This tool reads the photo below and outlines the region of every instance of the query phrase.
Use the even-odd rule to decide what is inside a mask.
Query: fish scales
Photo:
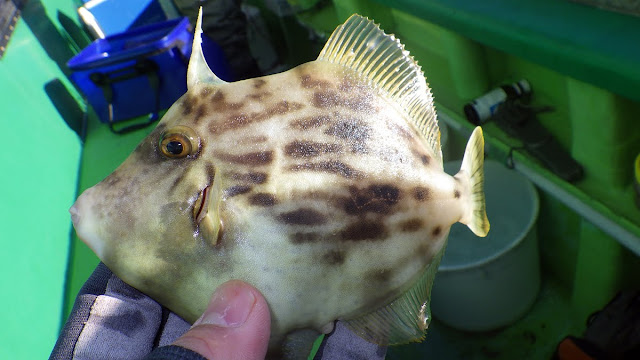
[[[226,280],[237,278],[255,285],[265,296],[273,313],[271,348],[278,348],[286,336],[304,328],[326,331],[335,319],[362,319],[414,289],[417,284],[429,288],[452,222],[486,221],[471,229],[483,236],[488,229],[483,199],[474,198],[478,169],[478,147],[465,158],[468,164],[455,178],[444,173],[439,147],[433,145],[435,119],[427,118],[424,131],[406,108],[357,68],[330,61],[314,61],[280,74],[230,83],[221,82],[201,61],[197,34],[190,66],[189,91],[170,108],[159,124],[120,167],[99,184],[83,193],[71,211],[78,234],[117,275],[191,322],[201,315],[214,289]],[[379,328],[384,335],[366,334],[367,330],[354,326],[364,338],[381,343],[412,340],[412,334],[393,334],[394,318],[377,325],[366,319],[367,328]],[[415,304],[421,315],[412,321],[419,334],[427,326],[426,298]],[[473,210],[484,219],[471,219]]]

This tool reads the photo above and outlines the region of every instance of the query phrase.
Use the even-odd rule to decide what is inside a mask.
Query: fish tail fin
[[[467,209],[460,222],[466,224],[474,234],[481,237],[485,237],[489,231],[490,225],[486,213],[485,196],[483,188],[484,186],[484,173],[483,169],[484,161],[484,141],[481,127],[476,127],[467,143],[460,171],[454,176],[468,184]]]

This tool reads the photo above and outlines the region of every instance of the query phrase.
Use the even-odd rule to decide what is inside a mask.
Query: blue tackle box
[[[83,6],[78,7],[78,13],[83,22],[95,38],[103,38],[131,30],[137,27],[158,23],[180,16],[170,0],[83,0]]]
[[[96,40],[66,63],[72,71],[71,78],[85,96],[97,114],[101,122],[108,124],[113,132],[122,133],[141,128],[154,122],[158,116],[158,112],[169,107],[187,91],[186,75],[193,37],[188,18],[184,17],[142,27],[123,33]],[[231,80],[230,69],[220,47],[207,37],[203,36],[203,52],[209,64],[219,77],[224,80]],[[115,130],[113,123],[149,114],[149,122]]]
[[[102,122],[109,124],[114,132],[123,132],[114,130],[113,123],[147,114],[151,114],[148,124],[157,119],[158,112],[169,107],[182,95],[186,92],[186,71],[193,37],[188,19],[185,17],[142,27],[123,33],[96,40],[71,59],[67,64],[72,71],[71,78],[85,96]]]

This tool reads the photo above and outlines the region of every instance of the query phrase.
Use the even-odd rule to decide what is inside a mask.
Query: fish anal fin
[[[364,78],[386,98],[397,106],[405,115],[423,137],[439,161],[442,161],[440,134],[432,94],[420,67],[398,39],[385,33],[372,21],[359,15],[355,14],[333,32],[319,56],[317,60],[338,64],[351,69]]]
[[[430,306],[430,295],[434,278],[444,251],[444,247],[423,272],[413,286],[402,295],[381,308],[357,318],[345,320],[344,322],[348,328],[361,337],[370,342],[382,345],[396,345],[422,341],[426,335],[426,331],[431,321]]]

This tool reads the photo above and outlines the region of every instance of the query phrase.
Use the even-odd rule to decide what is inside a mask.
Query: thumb
[[[264,359],[266,355],[270,333],[270,315],[268,306],[264,298],[258,290],[248,284],[238,280],[232,280],[222,285],[215,291],[209,304],[202,317],[195,322],[189,331],[176,340],[173,344],[189,349],[198,353],[209,359],[242,359],[251,360]]]

